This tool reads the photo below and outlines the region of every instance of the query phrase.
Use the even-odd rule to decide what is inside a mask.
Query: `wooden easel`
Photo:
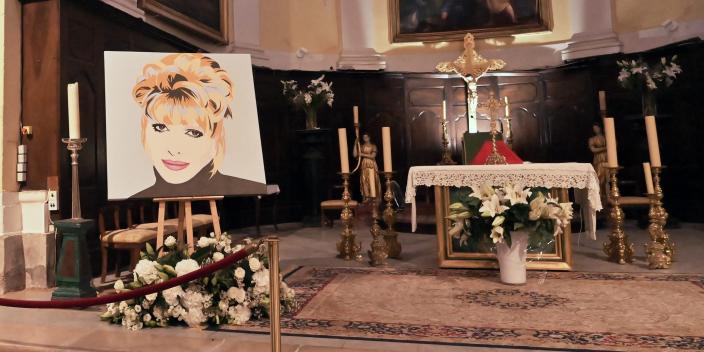
[[[158,203],[157,240],[157,248],[159,248],[159,257],[164,253],[162,249],[164,242],[164,232],[166,216],[166,202],[178,202],[178,215],[177,240],[180,247],[184,242],[183,233],[185,228],[187,239],[187,245],[189,253],[193,253],[194,249],[194,237],[192,213],[192,201],[207,201],[209,202],[215,236],[218,241],[221,236],[221,231],[217,209],[216,201],[225,198],[222,196],[195,196],[192,197],[156,198],[153,201]]]

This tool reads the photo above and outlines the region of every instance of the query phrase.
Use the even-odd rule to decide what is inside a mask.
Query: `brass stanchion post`
[[[269,259],[270,283],[270,312],[269,310],[270,320],[271,352],[280,352],[281,348],[280,305],[280,280],[279,257],[279,241],[278,237],[272,236],[267,239]]]

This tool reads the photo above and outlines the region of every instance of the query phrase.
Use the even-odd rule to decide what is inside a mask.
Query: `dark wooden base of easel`
[[[221,235],[221,231],[216,202],[218,200],[222,200],[224,196],[203,196],[199,197],[185,197],[163,198],[155,198],[154,201],[158,203],[157,239],[157,248],[160,248],[159,255],[161,256],[163,252],[162,248],[164,243],[164,233],[166,213],[166,202],[178,202],[178,219],[177,236],[178,246],[181,247],[184,243],[183,233],[185,228],[186,236],[186,243],[189,253],[193,253],[195,247],[192,213],[192,201],[207,201],[209,202],[215,236],[219,240]]]

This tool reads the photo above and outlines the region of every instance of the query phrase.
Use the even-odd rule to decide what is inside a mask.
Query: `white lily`
[[[492,231],[491,236],[493,243],[502,243],[503,241],[503,235],[504,231],[503,227],[499,226],[492,228]]]
[[[496,194],[496,192],[493,187],[489,184],[484,184],[479,187],[472,187],[473,193],[470,194],[470,197],[472,197],[480,199],[484,201],[485,200]]]
[[[493,220],[492,225],[494,227],[501,226],[504,222],[505,221],[505,217],[503,216],[498,216]]]
[[[618,80],[621,81],[623,81],[629,78],[631,75],[627,70],[623,69],[619,72]]]
[[[511,206],[518,204],[528,204],[527,198],[528,199],[532,193],[529,189],[522,186],[517,186],[509,185],[505,187],[506,197],[510,202]]]
[[[543,212],[543,209],[546,205],[546,200],[542,193],[538,193],[540,194],[534,199],[530,202],[530,207],[531,209],[529,213],[529,219],[533,221],[538,220]]]
[[[497,194],[494,194],[488,199],[482,202],[482,205],[479,210],[482,217],[489,217],[493,218],[498,214],[502,214],[506,210],[510,208],[508,206],[502,205],[499,198]]]

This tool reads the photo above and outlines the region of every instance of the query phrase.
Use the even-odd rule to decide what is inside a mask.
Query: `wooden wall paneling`
[[[59,80],[60,63],[59,56],[60,51],[59,30],[49,30],[50,28],[57,29],[60,21],[58,1],[24,3],[22,7],[22,121],[25,126],[33,126],[33,139],[22,138],[28,149],[28,167],[26,187],[30,189],[46,189],[48,176],[59,176],[59,152],[63,145],[60,140],[60,131],[59,118],[61,111]]]
[[[414,77],[407,79],[405,83],[406,97],[406,123],[407,127],[406,136],[407,141],[406,149],[409,165],[434,165],[440,160],[442,147],[442,101],[445,97],[445,80],[441,78],[418,78]]]
[[[541,133],[544,129],[544,123],[540,113],[541,103],[543,99],[543,87],[538,74],[509,74],[497,76],[498,83],[499,97],[508,96],[510,113],[512,117],[513,149],[522,159],[529,161],[536,161],[545,159],[542,154],[545,149],[544,138],[541,137]],[[499,115],[504,116],[503,112]]]

